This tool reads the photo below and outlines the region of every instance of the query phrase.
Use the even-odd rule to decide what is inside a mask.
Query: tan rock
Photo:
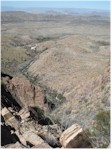
[[[11,78],[8,76],[4,76],[6,77],[1,77],[3,83],[6,84],[8,83]]]
[[[14,116],[12,117],[8,120],[5,122],[9,123],[7,124],[15,128],[16,129],[18,129],[19,123],[19,122]]]
[[[26,113],[21,115],[21,119],[24,120],[30,116],[30,112],[28,112]]]
[[[24,108],[22,109],[18,112],[18,116],[19,115],[25,114],[23,113],[27,110]]]
[[[25,137],[23,138],[27,140],[25,141],[27,141],[33,145],[38,147],[40,145],[44,145],[48,146],[48,144],[44,142],[45,141],[38,136],[38,135],[31,131],[28,131],[26,132],[21,136]]]
[[[20,134],[18,130],[15,132],[19,139],[22,144],[26,146],[27,145],[26,141],[22,135]]]
[[[2,109],[2,115],[6,121],[7,120],[9,119],[14,115],[11,114],[9,110],[5,107]]]
[[[8,107],[8,109],[12,114],[16,113],[13,109],[12,107]]]
[[[63,132],[60,138],[60,142],[64,148],[91,148],[93,147],[90,140],[87,136],[83,130],[78,124],[75,124],[73,125]]]
[[[24,146],[18,142],[17,142],[13,144],[8,144],[2,147],[7,148],[24,148]]]
[[[51,148],[48,144],[44,142],[45,143],[39,144],[38,145],[31,147],[34,148]]]

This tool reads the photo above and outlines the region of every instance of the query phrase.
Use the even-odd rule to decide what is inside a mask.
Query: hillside
[[[72,12],[66,13],[59,12],[37,13],[39,12],[34,13],[19,11],[13,12],[1,12],[1,37],[2,35],[1,44],[1,52],[2,56],[1,61],[2,68],[1,69],[3,73],[15,77],[7,85],[7,89],[11,94],[14,99],[24,102],[27,101],[28,105],[39,105],[52,120],[57,124],[61,125],[65,129],[76,123],[78,123],[85,131],[88,130],[92,131],[97,121],[96,116],[101,112],[110,112],[110,20],[109,16],[105,13],[89,11],[85,13],[76,13]],[[100,135],[102,136],[100,130],[93,141],[97,143],[95,139],[99,138],[98,143],[94,146],[99,147],[105,147],[109,144],[109,134],[106,138],[106,146],[102,144]],[[45,101],[46,105],[43,104],[43,96],[38,98],[38,94],[36,86],[42,88],[46,97]],[[28,88],[22,85],[23,82],[31,88]],[[27,82],[20,78],[26,78]],[[25,90],[21,92],[22,87]],[[31,98],[33,101],[29,102]],[[31,93],[28,96],[27,93]],[[31,86],[29,82],[31,82]]]

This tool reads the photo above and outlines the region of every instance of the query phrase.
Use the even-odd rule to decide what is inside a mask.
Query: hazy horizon
[[[67,9],[66,8],[70,9],[68,8],[74,9],[72,8],[77,9],[84,9],[99,10],[110,11],[110,1],[2,1],[1,4],[1,9],[5,8],[3,7],[8,8],[13,8],[11,9],[15,8],[20,9],[37,8],[47,8],[45,9],[49,8],[50,9],[55,8],[59,9],[63,8]]]

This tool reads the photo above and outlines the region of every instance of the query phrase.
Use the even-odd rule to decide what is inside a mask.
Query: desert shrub
[[[109,135],[110,131],[110,127],[109,129],[110,125],[110,111],[103,111],[99,112],[96,116],[97,124],[96,128],[100,131],[103,131],[103,134],[106,135],[106,134]]]
[[[98,44],[103,46],[107,46],[111,44],[110,43],[106,41],[98,41]]]
[[[39,42],[42,42],[47,41],[53,39],[50,37],[46,37],[40,36],[37,38],[35,39]]]
[[[53,111],[50,115],[50,116],[55,124],[58,124],[60,128],[60,131],[64,131],[65,130],[69,127],[75,123],[74,116],[71,114],[72,112],[70,107],[65,107],[64,109],[63,105],[61,105]]]
[[[56,108],[65,101],[65,97],[61,94],[60,94],[55,90],[50,89],[47,93],[46,91],[46,97],[48,105],[50,110],[54,110]]]
[[[65,100],[65,97],[61,94],[57,94],[57,99],[63,101]]]
[[[25,68],[21,70],[24,75],[25,75],[28,80],[31,80],[29,81],[35,85],[40,83],[38,82],[42,79],[41,78],[39,75],[33,77],[30,73],[24,71]]]
[[[95,121],[96,119],[96,122],[93,127],[86,130],[86,132],[88,135],[92,140],[95,146],[99,148],[104,148],[108,147],[108,146],[110,142],[110,111],[106,111],[102,110],[96,115]]]
[[[75,123],[73,119],[65,116],[65,118],[61,120],[60,125],[61,123],[61,130],[64,131],[65,130]]]

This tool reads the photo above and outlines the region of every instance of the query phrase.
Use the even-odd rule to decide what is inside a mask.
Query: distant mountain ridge
[[[17,7],[3,6],[1,6],[1,11],[22,11],[37,12],[35,11],[43,13],[42,12],[44,13],[47,12],[64,13],[65,14],[74,13],[72,14],[76,13],[74,14],[78,13],[76,14],[87,13],[91,13],[89,12],[94,13],[101,13],[99,12],[104,13],[106,13],[108,16],[110,13],[110,11],[105,10],[91,9],[86,9],[82,8],[84,9],[80,8],[52,8],[38,7],[26,7],[28,8],[24,7],[23,8]]]

